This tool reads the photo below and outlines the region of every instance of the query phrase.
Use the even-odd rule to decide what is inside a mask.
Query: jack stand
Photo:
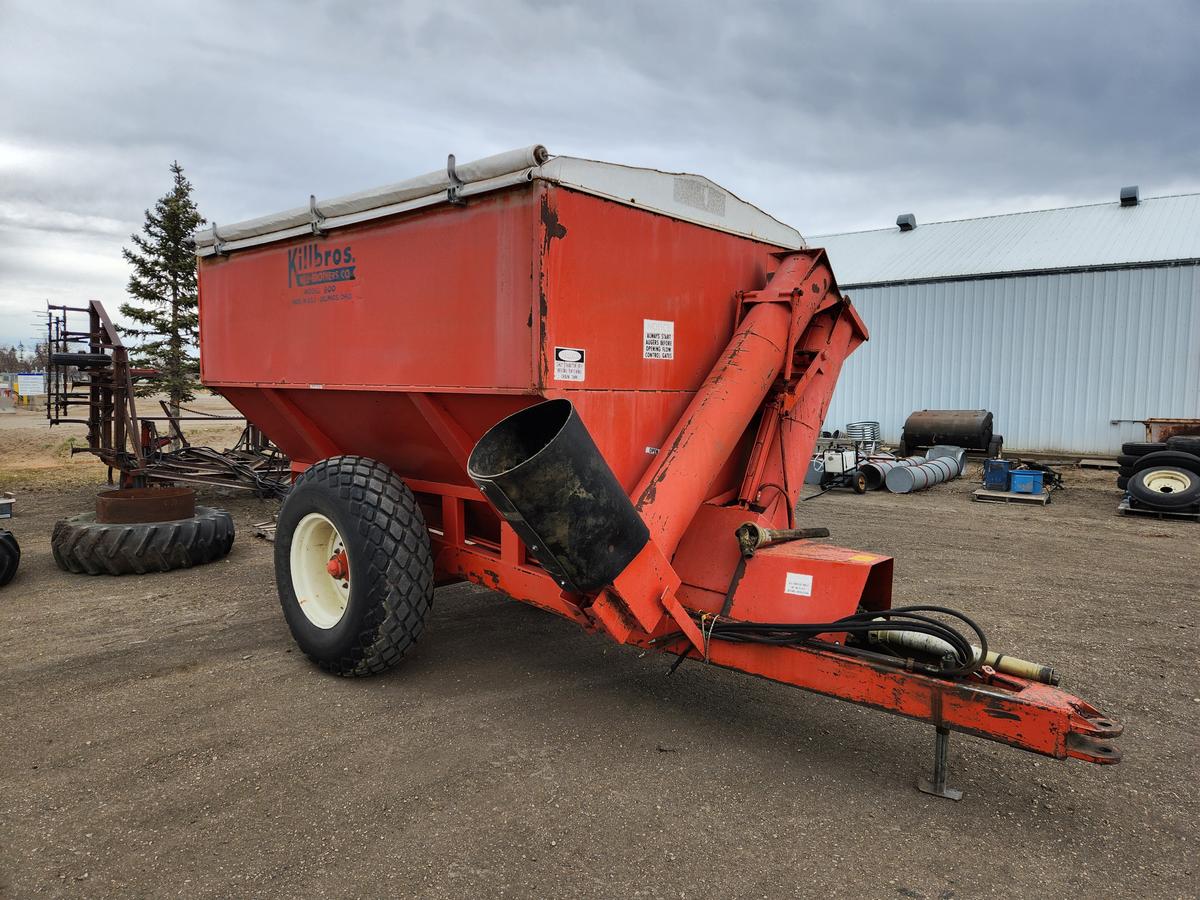
[[[948,768],[948,752],[950,729],[938,726],[936,730],[934,765],[932,781],[923,777],[918,779],[916,786],[922,792],[936,796],[957,801],[961,800],[963,795],[962,791],[946,787]]]

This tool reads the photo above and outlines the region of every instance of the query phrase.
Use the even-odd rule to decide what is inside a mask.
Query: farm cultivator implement
[[[91,301],[85,308],[48,304],[48,336],[49,356],[47,416],[51,424],[74,423],[87,426],[86,445],[71,448],[71,453],[92,453],[118,475],[121,488],[141,488],[152,482],[175,482],[247,489],[264,496],[281,496],[288,488],[289,463],[254,425],[247,425],[235,447],[222,451],[191,445],[180,423],[240,421],[242,417],[205,414],[173,413],[165,401],[159,401],[160,415],[139,414],[136,394],[139,383],[155,371],[131,366],[127,350],[101,301]]]
[[[891,558],[822,542],[826,529],[796,519],[804,475],[842,365],[868,329],[837,284],[823,250],[807,247],[799,234],[706,179],[547,155],[536,145],[393,185],[198,234],[202,376],[282,447],[298,477],[281,510],[274,551],[283,612],[298,643],[315,663],[342,676],[377,673],[398,661],[421,633],[435,585],[467,579],[561,616],[615,641],[740,671],[930,723],[937,733],[933,792],[946,797],[946,739],[953,729],[1056,758],[1116,763],[1119,726],[1086,702],[1060,690],[1054,670],[995,652],[973,621],[936,603],[893,607]]]

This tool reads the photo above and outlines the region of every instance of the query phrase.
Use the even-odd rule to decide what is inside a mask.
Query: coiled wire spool
[[[888,490],[894,493],[907,493],[923,490],[934,485],[957,477],[959,473],[958,465],[953,458],[943,457],[915,466],[893,468],[885,475],[885,484]]]
[[[862,421],[846,424],[846,436],[854,441],[858,450],[869,455],[875,452],[880,441],[880,424],[876,421]]]

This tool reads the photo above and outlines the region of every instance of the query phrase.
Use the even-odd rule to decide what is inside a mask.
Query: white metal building
[[[898,440],[906,416],[920,408],[991,409],[1008,449],[1115,454],[1123,441],[1143,439],[1144,426],[1131,421],[1149,418],[1200,418],[1200,193],[1138,200],[1136,189],[1125,189],[1119,202],[929,224],[905,222],[904,227],[809,238],[810,246],[826,248],[841,288],[853,298],[872,336],[846,363],[826,421],[827,430],[866,418],[880,421],[885,440]]]

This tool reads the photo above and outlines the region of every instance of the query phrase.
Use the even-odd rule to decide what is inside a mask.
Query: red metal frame
[[[469,581],[562,616],[591,631],[602,632],[620,642],[669,653],[687,653],[691,658],[1006,744],[1059,759],[1074,758],[1102,764],[1118,762],[1121,754],[1109,743],[1122,730],[1091,705],[1056,688],[1009,676],[984,675],[975,680],[960,682],[937,679],[852,658],[818,647],[786,648],[712,641],[705,645],[701,636],[693,635],[699,646],[678,639],[668,644],[657,643],[651,633],[626,620],[611,600],[603,597],[587,606],[585,598],[566,594],[540,566],[523,558],[523,546],[508,528],[500,546],[466,535],[463,524],[466,503],[487,504],[481,493],[456,486],[410,480],[408,485],[420,496],[441,499],[442,519],[432,531],[438,582]],[[679,621],[663,606],[654,633],[678,629]],[[685,601],[679,606],[703,612],[711,611]]]

